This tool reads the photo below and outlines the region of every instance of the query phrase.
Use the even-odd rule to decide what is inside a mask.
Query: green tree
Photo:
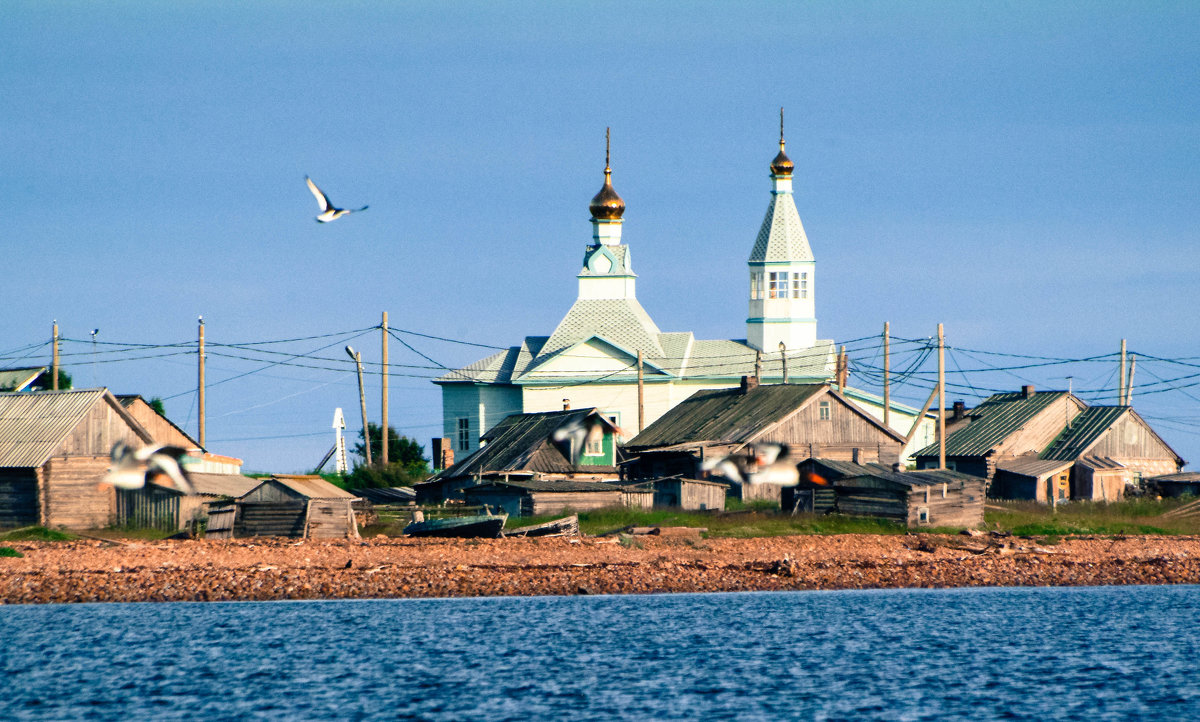
[[[368,428],[371,437],[372,465],[366,466],[362,431],[358,433],[359,440],[351,450],[362,460],[346,478],[347,488],[409,486],[425,479],[430,473],[428,463],[424,457],[424,449],[418,442],[397,433],[394,427],[389,426],[388,433],[389,444],[388,449],[389,462],[386,466],[380,465],[382,433],[380,425],[369,423]]]
[[[53,388],[51,372],[47,371],[36,381],[31,385],[30,389],[40,391],[50,390]],[[60,367],[58,370],[58,377],[59,381],[58,386],[59,390],[68,390],[73,388],[71,375]]]
[[[148,403],[151,408],[157,413],[165,417],[165,412],[162,399],[158,397],[152,397]]]

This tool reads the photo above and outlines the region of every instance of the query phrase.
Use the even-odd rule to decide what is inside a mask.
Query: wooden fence
[[[154,529],[173,532],[179,529],[179,495],[148,485],[144,488],[135,490],[125,489],[117,489],[116,502],[116,521],[118,526]]]

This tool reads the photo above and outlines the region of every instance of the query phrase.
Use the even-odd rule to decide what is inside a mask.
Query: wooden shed
[[[658,419],[626,444],[624,470],[627,479],[654,478],[679,474],[687,478],[703,478],[702,465],[704,458],[736,452],[755,442],[774,442],[787,444],[798,459],[813,456],[863,463],[878,462],[889,464],[896,462],[905,439],[851,402],[829,384],[792,384],[760,385],[748,378],[741,388],[697,392]]]
[[[150,483],[140,489],[128,490],[119,488],[116,492],[116,524],[142,528],[154,528],[166,531],[176,531],[188,528],[190,524],[209,518],[212,506],[232,502],[260,484],[261,480],[234,474],[209,474],[192,472],[187,475],[195,490],[195,494],[186,494],[176,488]]]
[[[833,460],[811,459],[800,464],[803,481],[792,491],[798,501],[804,501],[806,491],[816,497],[815,512],[820,513],[836,513],[892,519],[911,527],[976,527],[984,522],[984,479],[949,470],[895,471],[880,465],[855,465]],[[832,508],[828,505],[832,488]]]
[[[654,491],[615,483],[563,481],[532,481],[498,481],[470,487],[464,490],[467,503],[487,506],[501,510],[513,517],[550,515],[568,512],[583,512],[602,508],[619,507],[652,508],[654,500]]]
[[[1187,495],[1200,496],[1200,472],[1181,472],[1181,473],[1158,476],[1148,480],[1150,487],[1157,493],[1165,497],[1178,497]]]
[[[707,480],[690,479],[677,476],[637,482],[636,487],[653,490],[653,506],[657,508],[679,508],[685,510],[724,510],[729,484]]]
[[[1072,499],[1110,502],[1122,500],[1129,489],[1135,483],[1133,474],[1123,464],[1110,458],[1094,456],[1085,456],[1076,461],[1072,469]]]
[[[359,537],[352,504],[357,497],[316,475],[275,475],[262,481],[238,500],[236,517],[233,524],[233,537],[265,536],[328,538]]]
[[[989,489],[989,496],[999,499],[1031,500],[1043,503],[1066,501],[1071,498],[1070,478],[1074,461],[1047,460],[1032,456],[1002,461],[997,464],[995,474]]]
[[[114,487],[100,483],[109,465],[111,448],[118,440],[137,446],[153,441],[151,435],[128,413],[107,389],[93,389],[16,393],[0,393],[0,527],[43,526],[54,528],[79,529],[99,528],[114,523],[116,515],[116,496]]]

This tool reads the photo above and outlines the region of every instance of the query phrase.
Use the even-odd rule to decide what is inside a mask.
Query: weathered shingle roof
[[[789,193],[773,194],[748,262],[795,261],[813,261],[814,257],[796,208],[793,196]]]
[[[1050,405],[1069,394],[1064,391],[1041,391],[1027,397],[1021,392],[995,394],[973,409],[970,414],[973,421],[946,436],[946,455],[951,456],[978,456],[988,453]],[[934,443],[916,452],[914,456],[936,456],[939,452],[938,444]]]
[[[828,390],[824,384],[790,384],[786,385],[761,385],[744,393],[739,388],[697,392],[670,410],[627,443],[627,448],[656,447],[702,441],[730,443],[742,443],[750,441],[767,427],[793,412],[812,398]]]
[[[613,483],[595,482],[537,480],[512,480],[508,481],[497,481],[471,487],[464,491],[468,494],[486,488],[514,488],[529,491],[536,491],[582,493],[607,493],[632,490],[623,485]]]
[[[939,485],[945,483],[981,482],[981,478],[955,471],[943,469],[935,470],[920,470],[899,472],[887,471],[874,471],[865,475],[909,487],[917,487]]]
[[[0,467],[38,467],[45,463],[94,406],[107,396],[114,408],[121,409],[120,405],[105,388],[27,393],[0,393]],[[147,433],[122,409],[120,413],[124,414],[139,434]]]
[[[816,472],[829,481],[849,477],[867,475],[878,472],[891,471],[891,467],[886,465],[874,463],[866,464],[858,464],[853,462],[818,458],[813,458],[804,463],[812,465]]]
[[[224,496],[232,498],[241,497],[260,484],[263,480],[235,474],[221,474],[188,472],[188,476],[197,494],[205,496]]]
[[[357,499],[354,495],[332,484],[319,476],[309,475],[275,475],[261,481],[245,494],[263,484],[274,481],[303,496],[313,499]]]
[[[592,414],[599,414],[594,407],[562,411],[514,414],[507,417],[490,429],[480,438],[487,443],[473,453],[437,475],[434,479],[439,479],[509,471],[531,471],[545,473],[569,473],[583,471],[614,471],[616,467],[573,466],[550,438],[556,430],[568,424],[581,421]],[[601,422],[612,430],[612,424],[605,417],[599,416]]]
[[[1127,412],[1131,411],[1130,407],[1120,406],[1093,406],[1084,410],[1072,419],[1070,426],[1061,433],[1040,456],[1045,459],[1056,460],[1073,460],[1086,453],[1087,449],[1114,425]]]

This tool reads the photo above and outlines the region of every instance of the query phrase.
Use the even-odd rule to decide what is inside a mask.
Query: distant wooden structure
[[[552,515],[570,512],[582,512],[612,507],[652,508],[654,503],[654,489],[632,487],[613,483],[566,481],[531,481],[497,481],[467,488],[464,493],[468,504],[483,505],[503,511],[511,517]]]
[[[803,481],[789,493],[794,502],[806,505],[802,510],[820,513],[838,513],[896,520],[911,528],[928,527],[976,527],[984,523],[984,479],[949,470],[897,471],[878,465],[861,465],[833,460],[809,459],[799,465]]]
[[[213,505],[223,505],[231,502],[247,493],[259,484],[261,480],[234,474],[219,474],[189,473],[189,479],[194,487],[195,494],[186,494],[176,488],[150,483],[140,489],[129,490],[118,489],[116,493],[117,506],[116,521],[118,525],[142,528],[153,528],[165,531],[178,531],[211,516],[210,509]]]
[[[618,479],[616,463],[616,426],[594,407],[549,412],[514,414],[503,419],[483,436],[484,445],[449,468],[414,486],[419,504],[434,504],[449,500],[462,500],[465,488],[495,481],[536,481],[543,482],[572,481],[614,481]],[[555,443],[553,436],[561,429],[584,423],[595,424],[598,431],[595,438],[582,449],[578,464],[572,464],[565,443]]]
[[[1074,461],[1048,460],[1030,456],[998,462],[991,486],[991,495],[996,498],[1033,500],[1042,503],[1065,501],[1071,499],[1070,478]]]
[[[677,508],[685,510],[724,510],[729,484],[709,480],[689,479],[677,476],[638,482],[633,486],[654,490],[653,506],[657,508]]]
[[[111,447],[120,440],[137,447],[153,441],[151,434],[134,419],[107,389],[99,389],[13,393],[0,393],[0,527],[42,526],[80,530],[103,527],[113,523],[116,517],[116,488],[100,483],[110,463]]]
[[[1162,475],[1148,480],[1149,486],[1160,495],[1166,497],[1178,497],[1187,495],[1194,496],[1200,496],[1200,472],[1182,472],[1174,474]]]
[[[697,392],[665,414],[635,437],[624,448],[623,474],[626,480],[672,477],[704,479],[703,460],[740,452],[756,441],[788,444],[795,459],[817,456],[859,463],[883,462],[889,465],[897,461],[905,439],[853,403],[828,384],[759,385],[754,378],[746,378],[740,388]],[[744,501],[763,500],[780,502],[781,489],[775,484],[733,486],[730,493]]]
[[[358,532],[354,517],[352,503],[357,497],[314,475],[275,475],[263,480],[238,500],[232,535],[236,537],[267,536],[318,538],[358,538]]]

